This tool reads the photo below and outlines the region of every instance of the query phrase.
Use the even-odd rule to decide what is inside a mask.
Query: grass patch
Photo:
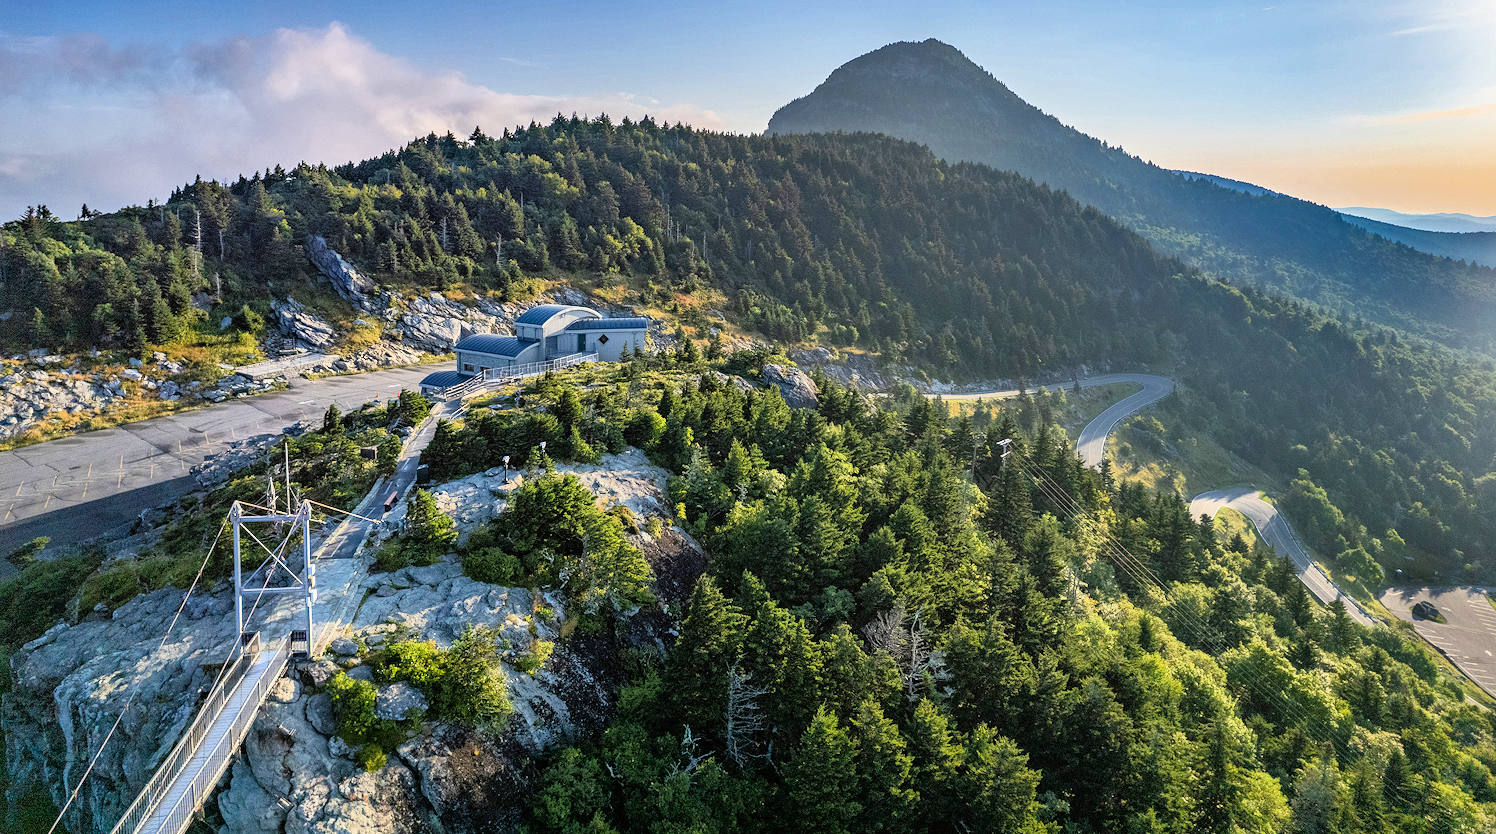
[[[1147,412],[1132,417],[1119,426],[1108,440],[1107,451],[1116,477],[1142,483],[1149,488],[1174,491],[1187,499],[1203,492],[1235,485],[1251,485],[1268,493],[1283,488],[1266,472],[1234,455],[1204,433],[1180,424],[1172,414],[1165,411],[1161,414]]]

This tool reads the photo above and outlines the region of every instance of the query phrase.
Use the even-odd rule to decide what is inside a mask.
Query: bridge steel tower
[[[309,655],[314,637],[313,608],[316,601],[315,564],[312,558],[310,527],[311,504],[303,499],[294,512],[280,513],[250,514],[238,500],[230,507],[234,561],[233,570],[236,623],[241,642],[248,645],[254,635],[246,633],[245,599],[252,599],[251,612],[262,596],[300,595],[304,606],[304,629],[292,629],[293,653]],[[246,536],[269,556],[246,576],[243,566],[243,544]],[[270,530],[275,535],[263,538],[255,530]],[[289,554],[294,542],[299,553],[299,559]],[[273,547],[266,545],[266,538],[278,543]]]

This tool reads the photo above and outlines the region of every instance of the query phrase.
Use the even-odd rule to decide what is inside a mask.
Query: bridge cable
[[[47,833],[52,834],[56,831],[66,813],[77,797],[82,787],[93,771],[100,756],[116,731],[138,692],[138,688],[128,695],[125,704],[93,756],[83,774],[75,785]],[[164,646],[198,584],[228,524],[225,518],[218,531],[182,601],[176,610],[156,649],[158,653]]]

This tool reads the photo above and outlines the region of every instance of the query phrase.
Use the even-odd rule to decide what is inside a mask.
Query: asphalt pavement
[[[1293,563],[1300,579],[1311,593],[1323,603],[1327,605],[1337,599],[1342,600],[1349,615],[1360,624],[1368,627],[1376,624],[1357,601],[1343,593],[1313,561],[1287,522],[1274,506],[1266,501],[1262,492],[1254,489],[1238,487],[1205,492],[1195,497],[1190,504],[1190,515],[1195,518],[1205,515],[1213,517],[1223,508],[1229,507],[1240,512],[1249,519],[1265,542],[1281,555],[1287,556]]]
[[[243,398],[113,428],[71,436],[0,453],[0,555],[39,535],[51,536],[54,547],[73,545],[127,530],[142,511],[172,501],[196,487],[189,469],[239,439],[266,433],[277,433],[301,420],[318,418],[331,403],[348,410],[375,398],[388,399],[403,389],[417,390],[420,379],[432,371],[431,365],[312,380],[294,379],[287,390]]]
[[[1440,588],[1390,588],[1383,592],[1379,601],[1396,616],[1411,623],[1417,631],[1490,696],[1496,697],[1496,611],[1488,600],[1484,589],[1474,587]],[[1410,609],[1419,601],[1429,601],[1446,618],[1446,623],[1414,618]]]
[[[1133,383],[1142,386],[1141,390],[1119,401],[1106,409],[1083,428],[1077,441],[1077,451],[1085,465],[1094,468],[1100,466],[1105,454],[1106,439],[1118,424],[1138,411],[1170,394],[1173,389],[1173,381],[1166,377],[1148,374],[1119,373],[1088,377],[1077,382],[1082,389],[1118,384]],[[1011,398],[1021,394],[1017,388],[973,393],[937,395],[948,401],[974,401]],[[1072,389],[1077,383],[1072,382],[1038,386],[1028,391],[1044,390],[1050,392]]]

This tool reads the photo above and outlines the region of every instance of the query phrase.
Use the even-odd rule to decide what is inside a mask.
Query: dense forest
[[[1416,233],[1397,236],[1344,217],[1329,208],[1275,192],[1249,193],[1164,169],[1066,125],[1027,102],[951,45],[933,40],[893,43],[846,63],[809,94],[776,111],[768,126],[769,134],[870,131],[925,144],[945,160],[978,162],[1018,173],[1068,193],[1124,223],[1160,248],[1226,281],[1277,288],[1343,313],[1360,315],[1455,345],[1491,349],[1496,343],[1496,271],[1462,261],[1476,251],[1468,245],[1449,246],[1450,236],[1424,236],[1435,248],[1417,252]]]
[[[828,382],[817,410],[790,410],[774,388],[746,393],[686,353],[633,364],[579,390],[570,379],[543,379],[526,392],[527,410],[476,411],[463,423],[443,423],[429,454],[442,479],[480,470],[521,448],[536,509],[507,511],[471,537],[460,552],[467,573],[484,581],[563,589],[583,613],[576,634],[614,644],[627,675],[617,715],[600,735],[551,752],[522,803],[533,832],[698,831],[796,831],[1249,832],[1478,832],[1496,822],[1496,725],[1409,634],[1394,628],[1362,629],[1337,607],[1318,607],[1283,558],[1191,518],[1181,498],[1121,484],[1081,466],[1064,434],[1027,403],[983,427],[943,416],[912,391],[879,405]],[[683,603],[678,638],[663,654],[625,623],[653,604],[637,552],[597,530],[617,527],[573,478],[552,474],[540,440],[557,459],[589,460],[631,442],[671,469],[675,521],[700,539],[712,556]]]
[[[516,294],[546,277],[626,288],[634,300],[657,304],[704,287],[724,291],[731,319],[776,341],[816,340],[963,378],[1064,376],[1084,367],[1151,368],[1175,375],[1190,413],[1228,447],[1288,481],[1300,475],[1325,489],[1342,518],[1323,544],[1329,556],[1362,551],[1417,578],[1473,579],[1492,575],[1487,543],[1496,539],[1491,470],[1496,430],[1483,416],[1496,410],[1496,377],[1491,364],[1381,327],[1330,317],[1309,306],[1202,278],[1092,208],[1016,175],[975,164],[945,164],[919,146],[875,136],[733,136],[640,122],[561,118],[491,137],[429,136],[383,157],[333,169],[302,165],[221,184],[201,180],[183,187],[165,204],[64,223],[39,210],[4,226],[0,304],[13,312],[3,334],[13,349],[54,339],[75,348],[154,342],[203,319],[192,297],[206,297],[233,312],[291,291],[310,269],[297,245],[313,232],[392,287]]]

